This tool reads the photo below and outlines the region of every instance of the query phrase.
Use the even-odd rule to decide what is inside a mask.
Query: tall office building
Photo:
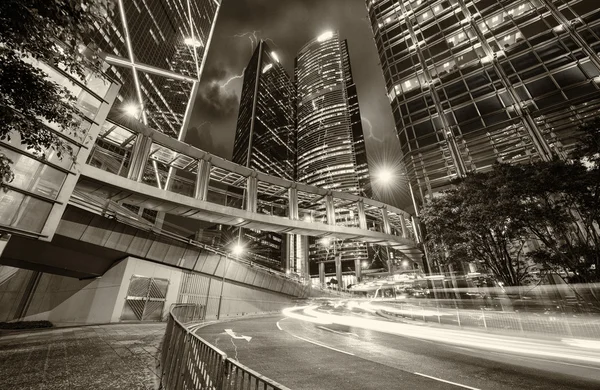
[[[566,156],[575,142],[573,129],[588,118],[598,114],[600,106],[600,38],[600,10],[595,1],[579,0],[404,0],[367,0],[367,6],[407,171],[416,199],[420,202],[447,187],[450,180],[471,171],[488,169],[496,162],[520,162]]]
[[[233,161],[239,164],[267,174],[294,181],[295,175],[296,144],[295,123],[295,98],[294,85],[279,60],[277,54],[270,49],[266,42],[260,41],[245,69],[244,74],[233,154]],[[290,239],[284,234],[257,231],[242,228],[242,240],[246,246],[247,256],[252,260],[276,268],[288,268],[281,262],[285,258],[286,242]],[[268,214],[270,210],[258,210]]]
[[[175,138],[184,139],[205,61],[220,6],[220,0],[189,0],[185,1],[163,0],[118,0],[114,10],[108,17],[108,24],[96,27],[96,43],[106,56],[106,61],[113,66],[106,72],[113,78],[123,84],[115,108],[125,110],[131,115],[137,116],[147,125]]]
[[[297,181],[337,191],[343,191],[358,194],[369,193],[371,188],[369,181],[366,153],[356,90],[352,76],[347,42],[340,39],[337,32],[326,32],[309,42],[301,48],[296,59],[295,74],[297,90]],[[310,246],[310,254],[311,264],[325,263],[325,272],[331,272],[335,267],[334,259],[338,260],[338,272],[340,264],[343,271],[355,270],[355,265],[368,258],[366,244],[327,241],[323,242],[312,240]],[[341,210],[336,216],[338,223],[353,227],[357,223],[350,210]]]

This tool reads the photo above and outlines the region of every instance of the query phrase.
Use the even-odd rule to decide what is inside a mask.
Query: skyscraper
[[[220,0],[189,0],[185,1],[163,0],[146,1],[142,0],[118,0],[113,13],[108,16],[108,23],[103,26],[97,26],[96,43],[105,54],[107,62],[113,66],[106,72],[122,85],[116,106],[128,111],[130,115],[139,116],[142,121],[149,126],[178,139],[184,139],[205,61],[220,6]]]
[[[600,11],[594,1],[562,0],[520,0],[512,1],[490,0],[471,1],[461,0],[367,0],[367,6],[407,171],[415,197],[420,202],[447,187],[451,179],[465,175],[469,171],[489,169],[496,161],[515,163],[539,159],[547,160],[555,156],[565,157],[575,142],[573,129],[588,118],[598,114],[600,106],[600,59],[598,55],[600,44]]]
[[[366,152],[356,90],[352,76],[347,42],[340,39],[337,32],[326,32],[304,45],[300,50],[296,58],[295,75],[297,90],[297,181],[337,191],[343,191],[359,194],[370,191]],[[355,270],[355,265],[368,258],[366,244],[356,243],[342,243],[334,240],[322,241],[311,240],[310,249],[310,257],[313,264],[322,262],[320,273],[331,272],[337,262],[338,277],[340,266],[344,271]],[[340,212],[335,214],[341,224],[354,227],[356,223],[349,210],[345,211],[340,207]]]
[[[277,54],[270,49],[266,42],[260,41],[244,71],[243,81],[233,154],[233,161],[261,172],[294,181],[295,175],[296,144],[295,123],[295,96],[293,83],[280,62]],[[282,261],[288,237],[278,233],[255,231],[242,228],[242,240],[247,248],[247,255],[254,261],[278,268],[283,268]],[[260,212],[269,213],[268,209]]]

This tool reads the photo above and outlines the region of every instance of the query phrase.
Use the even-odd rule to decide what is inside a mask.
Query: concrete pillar
[[[341,255],[339,252],[335,257],[336,277],[336,278],[338,282],[338,290],[342,288],[342,268]]]
[[[296,220],[300,219],[299,218],[298,203],[298,198],[297,189],[291,186],[288,190],[288,211],[289,219]]]
[[[318,262],[319,268],[319,280],[321,285],[324,286],[325,286],[325,263],[321,262],[319,264]]]
[[[403,216],[402,215],[400,219],[401,221],[402,237],[404,238],[408,238],[408,233],[406,225],[405,217]]]
[[[413,217],[411,217],[412,221],[412,223],[415,239],[416,242],[419,243],[421,242],[421,238],[419,222],[419,218]]]
[[[354,260],[355,266],[355,274],[357,281],[357,283],[361,281],[362,275],[362,265],[360,259],[356,259]]]
[[[198,161],[198,168],[195,185],[194,197],[199,200],[206,201],[208,193],[211,169],[212,163],[207,160],[202,159]]]
[[[368,230],[366,217],[364,204],[362,200],[360,200],[357,204],[358,213],[359,225],[360,229],[367,230],[367,228]]]
[[[300,254],[301,260],[300,258],[301,264],[301,273],[302,277],[309,279],[310,278],[309,265],[309,245],[308,236],[299,236]]]
[[[387,208],[383,207],[381,208],[380,209],[382,218],[383,228],[383,233],[387,234],[391,234],[391,228],[387,211]]]
[[[333,200],[333,196],[331,194],[327,194],[325,198],[326,208],[327,224],[330,225],[334,225],[336,224],[335,211]]]
[[[249,176],[247,179],[247,184],[245,193],[246,197],[246,211],[253,212],[257,212],[257,193],[258,189],[257,187],[258,181],[256,176]]]
[[[144,134],[139,133],[136,138],[133,148],[129,170],[127,177],[128,179],[137,181],[138,182],[142,181],[144,170],[146,166],[149,156],[151,148],[152,143],[152,139],[143,135]]]

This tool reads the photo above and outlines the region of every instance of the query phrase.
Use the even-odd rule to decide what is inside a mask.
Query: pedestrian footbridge
[[[111,118],[104,123],[86,164],[80,166],[80,174],[75,193],[88,195],[93,198],[214,223],[267,231],[363,242],[397,248],[414,261],[421,262],[421,253],[417,247],[419,235],[416,220],[402,210],[375,200],[347,193],[328,190],[267,175],[210,154],[202,150],[172,138],[127,118]]]

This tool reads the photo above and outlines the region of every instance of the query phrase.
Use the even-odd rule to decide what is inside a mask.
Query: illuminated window
[[[426,11],[423,15],[424,20],[425,19],[429,17],[428,11],[427,13]]]

